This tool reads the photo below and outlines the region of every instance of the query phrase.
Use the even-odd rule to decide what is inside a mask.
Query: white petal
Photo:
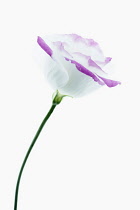
[[[45,74],[47,79],[55,90],[58,89],[61,94],[69,95],[75,97],[80,97],[93,91],[98,89],[105,84],[110,87],[114,87],[116,85],[120,82],[105,79],[107,75],[102,71],[101,67],[108,63],[110,57],[106,59],[97,43],[90,39],[85,39],[75,34],[71,34],[69,35],[61,35],[47,36],[44,40],[51,50],[51,55],[47,52],[45,52],[51,56],[46,55],[45,62]],[[101,85],[100,79],[103,81]],[[83,54],[85,57],[80,56]],[[75,53],[81,53],[80,54]]]
[[[44,71],[46,78],[50,84],[53,88],[53,89],[58,90],[65,87],[67,84],[68,82],[69,84],[70,76],[69,72],[70,68],[69,63],[67,62],[63,56],[62,57],[56,49],[55,52],[53,54],[52,59],[47,62],[46,65],[47,70]]]
[[[51,57],[43,50],[41,49],[39,45],[38,44],[35,50],[36,53],[35,58],[35,59],[41,69],[42,69],[45,76],[45,77],[50,84],[54,90],[58,89],[64,86],[65,86],[69,79],[69,76],[66,70],[61,63],[62,58],[63,59],[65,60],[63,57],[58,54],[57,56],[57,52],[53,52],[53,56]],[[49,42],[49,46],[51,45]]]
[[[77,61],[79,63],[92,72],[98,74],[100,76],[106,76],[106,73],[95,63],[97,66],[93,66],[89,65],[88,60],[89,58],[88,59],[85,57],[89,57],[90,57],[91,56],[86,56],[80,53],[74,53],[72,54],[73,56],[73,60]]]
[[[53,34],[55,35],[46,36],[44,40],[49,40],[51,42],[57,42],[59,41],[65,44],[65,50],[70,54],[72,54],[74,52],[79,52],[84,54],[88,56],[90,55],[93,60],[95,60],[99,61],[104,62],[105,58],[105,57],[98,44],[98,43],[93,40],[80,37],[79,35],[73,34]]]
[[[69,80],[67,84],[62,88],[59,88],[59,92],[62,94],[66,94],[75,97],[80,97],[90,93],[91,92],[100,88],[101,86],[90,77],[84,74],[77,70],[77,69],[74,64],[71,63],[67,61],[67,68],[69,76]]]
[[[69,76],[65,70],[60,64],[53,60],[49,61],[51,62],[47,62],[46,67],[44,69],[44,74],[46,78],[54,90],[56,90],[60,88],[61,88],[66,85],[69,79]]]

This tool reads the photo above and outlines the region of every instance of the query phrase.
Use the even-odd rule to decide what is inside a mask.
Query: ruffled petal
[[[85,55],[86,56],[90,56],[93,61],[99,66],[102,68],[105,65],[109,62],[110,62],[111,58],[109,57],[105,57],[98,43],[96,42],[92,39],[87,39],[80,36],[76,34],[55,34],[53,35],[48,35],[44,37],[44,40],[48,42],[46,43],[52,44],[51,47],[53,47],[55,46],[63,55],[64,56],[71,58],[72,58],[74,52],[80,52],[80,53]]]
[[[46,39],[47,39],[51,42],[55,42],[68,43],[65,45],[65,49],[71,56],[73,52],[79,52],[88,56],[91,56],[92,60],[96,60],[99,61],[104,62],[105,58],[102,51],[99,46],[99,44],[92,39],[87,39],[80,36],[76,34],[55,34],[57,35],[46,36],[45,40]]]
[[[99,79],[97,75],[96,77],[96,74],[90,71],[82,65],[79,63],[77,61],[66,58],[65,57],[66,60],[72,62],[70,63],[75,64],[76,68],[82,73],[84,73],[84,74],[93,78],[95,82],[98,82],[98,84],[103,85],[104,85],[104,83],[100,78]]]
[[[63,35],[69,40],[68,42],[70,46],[69,47],[70,52],[79,52],[88,56],[91,56],[91,59],[95,61],[99,61],[103,62],[105,60],[105,56],[104,56],[102,51],[98,43],[96,42],[92,39],[87,39],[80,36],[76,34],[65,34],[67,35]]]
[[[106,78],[106,73],[101,68],[111,61],[111,57],[105,57],[102,52],[97,42],[91,39],[85,39],[75,34],[66,34],[62,35],[47,36],[44,40],[40,37],[38,37],[38,43],[41,48],[50,56],[49,63],[46,64],[45,71],[46,78],[47,78],[54,89],[58,89],[62,94],[72,95],[70,96],[77,97],[82,96],[89,93],[94,90],[99,89],[101,86],[106,85],[109,87],[113,87],[121,83],[117,81],[109,80],[111,79]]]
[[[95,61],[101,68],[108,64],[112,59],[111,57],[106,57],[104,61]]]
[[[95,73],[92,72],[83,66],[79,63],[77,61],[66,58],[65,58],[66,60],[71,62],[73,65],[74,63],[77,69],[78,70],[82,73],[83,73],[88,76],[93,78],[93,79],[96,83],[97,81],[99,85],[107,85],[109,87],[113,87],[119,84],[122,84],[118,81],[114,81],[109,79],[104,78],[100,76]]]
[[[54,43],[53,41],[53,44],[57,49],[63,56],[63,57],[68,56],[66,57],[72,58],[72,56],[68,51],[67,52],[65,48],[67,45],[67,43],[59,41],[55,41]]]
[[[73,55],[73,60],[77,60],[76,61],[84,66],[94,73],[96,73],[102,76],[104,76],[104,74],[106,74],[102,69],[96,62],[92,60],[91,56],[86,56],[86,55],[79,52],[75,52],[71,55]]]

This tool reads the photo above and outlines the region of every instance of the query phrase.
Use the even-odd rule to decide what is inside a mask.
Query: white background
[[[20,166],[26,151],[40,123],[50,107],[51,103],[52,90],[45,80],[41,71],[36,65],[32,58],[32,50],[36,42],[36,37],[50,33],[76,33],[99,42],[106,56],[113,56],[112,63],[115,69],[114,78],[121,81],[122,85],[110,89],[105,87],[85,97],[77,99],[65,98],[52,115],[42,132],[25,168],[20,187],[18,210],[119,210],[140,210],[140,113],[139,109],[140,105],[139,98],[140,93],[139,76],[140,68],[139,61],[140,57],[139,8],[138,0],[122,0],[103,0],[91,1],[72,0],[70,1],[58,0],[19,1],[13,0],[3,2],[1,6],[1,30],[0,49],[1,53],[0,62],[0,100],[0,119],[1,123],[0,130],[0,210],[12,210],[16,180]]]

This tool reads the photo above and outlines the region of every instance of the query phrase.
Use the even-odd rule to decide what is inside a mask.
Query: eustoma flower
[[[58,35],[48,36],[44,38],[38,37],[37,41],[40,47],[41,53],[45,53],[38,59],[41,59],[41,63],[44,63],[43,67],[46,76],[53,88],[57,90],[52,102],[52,106],[40,125],[36,133],[26,154],[20,169],[17,181],[15,193],[14,210],[17,210],[18,196],[20,182],[22,174],[28,158],[45,124],[53,112],[57,105],[61,103],[63,96],[68,95],[74,97],[82,96],[86,94],[103,86],[113,87],[121,83],[120,82],[109,79],[104,67],[111,61],[111,57],[105,57],[102,52],[97,42],[96,42],[91,39],[85,39],[78,35],[74,34],[64,35]]]
[[[105,66],[111,61],[111,57],[105,57],[98,43],[91,39],[85,39],[78,35],[74,34],[65,34],[63,35],[57,35],[47,36],[43,38],[38,37],[37,41],[39,45],[42,49],[46,55],[43,57],[44,63],[44,69],[45,75],[47,79],[50,83],[53,88],[59,90],[60,93],[69,95],[75,97],[83,96],[84,95],[103,86],[113,87],[121,83],[108,78],[108,75],[104,69]]]

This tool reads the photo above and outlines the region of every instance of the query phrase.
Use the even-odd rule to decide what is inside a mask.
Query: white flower
[[[87,94],[92,91],[97,89],[106,84],[109,87],[113,87],[121,83],[120,82],[108,79],[108,75],[104,70],[104,66],[111,61],[111,57],[105,57],[102,52],[97,42],[96,42],[91,39],[85,39],[78,35],[74,34],[66,34],[62,35],[57,35],[47,36],[44,38],[38,37],[37,41],[40,46],[46,55],[42,57],[42,62],[44,62],[44,69],[45,75],[47,79],[53,88],[53,89],[58,90],[61,94],[68,95],[75,97],[83,96],[83,95]]]

